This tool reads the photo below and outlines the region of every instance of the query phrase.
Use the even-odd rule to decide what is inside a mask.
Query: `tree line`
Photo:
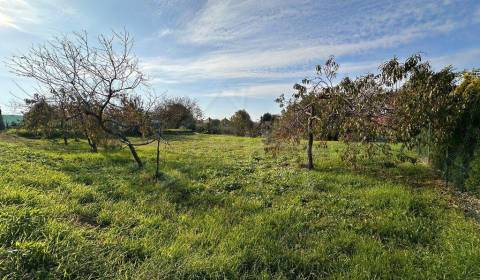
[[[187,97],[170,97],[163,95],[156,100],[155,106],[150,117],[155,116],[161,123],[161,128],[165,134],[175,130],[211,134],[219,134],[256,137],[261,136],[272,129],[274,121],[279,116],[268,113],[263,114],[258,122],[253,121],[247,111],[243,109],[235,112],[231,117],[221,119],[203,118],[203,112],[195,100]],[[92,145],[92,151],[96,151],[96,142],[109,146],[101,140],[107,140],[108,136],[90,133],[86,123],[79,122],[79,118],[67,111],[63,114],[62,108],[57,103],[48,101],[45,96],[36,94],[31,98],[25,100],[25,110],[21,127],[26,130],[22,135],[32,137],[55,138],[62,137],[65,144],[68,145],[68,138],[86,138]],[[133,124],[124,132],[129,136],[136,137],[145,137],[144,129],[139,123]],[[152,122],[142,124],[152,126]],[[148,129],[155,130],[154,126]]]
[[[282,109],[280,116],[265,113],[258,122],[253,122],[246,110],[240,110],[227,119],[203,119],[202,112],[195,100],[184,97],[159,97],[153,94],[133,52],[133,40],[127,31],[99,36],[93,41],[86,32],[62,36],[30,49],[26,54],[12,57],[7,64],[14,74],[35,79],[40,85],[39,91],[26,101],[27,108],[24,118],[24,127],[47,134],[58,133],[67,146],[69,137],[85,137],[94,153],[100,145],[108,146],[111,142],[125,144],[140,169],[144,165],[136,150],[137,146],[148,144],[161,137],[161,131],[167,128],[183,128],[211,134],[232,134],[242,136],[265,136],[268,151],[279,149],[283,143],[300,143],[306,139],[306,168],[314,169],[313,140],[337,139],[345,143],[346,149],[342,156],[343,161],[356,165],[362,158],[371,158],[379,154],[392,155],[391,143],[399,143],[404,147],[411,148],[425,141],[439,154],[460,153],[463,166],[468,169],[477,151],[479,132],[479,108],[478,71],[456,72],[450,66],[436,71],[418,53],[402,61],[395,57],[380,65],[377,73],[369,73],[356,77],[337,78],[339,65],[332,56],[324,64],[316,66],[314,74],[293,86],[293,95],[282,95],[276,100]]]
[[[267,113],[263,114],[258,122],[253,121],[246,110],[242,109],[235,112],[230,118],[216,119],[209,118],[198,121],[197,132],[211,134],[223,134],[241,136],[246,136],[255,137],[264,135],[273,129],[273,125],[278,115]]]

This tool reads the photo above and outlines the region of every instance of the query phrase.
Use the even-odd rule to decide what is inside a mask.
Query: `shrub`
[[[480,190],[480,147],[477,147],[473,160],[470,163],[469,169],[465,183],[465,190],[470,191],[478,193]]]

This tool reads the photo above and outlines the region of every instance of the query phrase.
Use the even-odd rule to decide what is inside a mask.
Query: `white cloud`
[[[478,6],[474,15],[474,18],[475,22],[480,23],[480,6]]]
[[[167,28],[160,30],[158,33],[158,37],[163,37],[173,34],[173,30],[168,28]]]
[[[289,46],[285,43],[286,47],[274,49],[254,48],[244,48],[218,51],[194,58],[171,59],[163,57],[149,58],[144,58],[141,66],[154,77],[172,82],[177,81],[192,81],[206,79],[245,78],[294,78],[302,77],[311,72],[311,68],[316,64],[320,63],[331,55],[338,56],[356,54],[367,51],[406,43],[420,37],[425,36],[426,30],[444,30],[444,25],[434,27],[428,26],[421,26],[404,30],[398,34],[386,36],[371,40],[360,41],[351,43],[331,44],[324,44],[313,42],[305,42],[305,46]],[[360,65],[348,65],[340,70],[344,72],[349,71],[354,72],[359,70]]]
[[[13,19],[9,16],[4,14],[0,14],[0,28],[4,27],[9,28],[20,29],[20,27],[16,25]]]
[[[321,42],[342,43],[368,39],[373,39],[398,33],[405,29],[421,26],[435,26],[440,25],[447,28],[446,22],[451,22],[461,9],[461,1],[442,2],[435,0],[423,0],[420,6],[417,0],[389,1],[361,1],[355,2],[311,0],[292,1],[284,0],[246,0],[242,1],[228,0],[210,0],[181,28],[176,31],[180,39],[186,42],[205,44],[215,43],[220,44],[228,43],[232,45],[242,44],[246,41],[261,37],[265,41],[285,40],[296,41],[307,38],[315,38]],[[456,9],[456,13],[451,13],[452,9]]]
[[[450,54],[436,57],[433,57],[430,61],[432,65],[438,69],[446,66],[451,65],[458,70],[468,69],[474,67],[479,67],[480,55],[480,48],[472,48],[474,49],[460,50],[455,53]]]
[[[71,16],[77,12],[74,9],[62,0],[50,1],[47,2],[43,0],[32,1],[20,0],[0,0],[0,28],[13,28],[13,29],[25,32],[30,32],[30,29],[39,25],[47,21],[58,19],[66,15]]]
[[[288,93],[293,91],[292,86],[294,85],[291,83],[272,83],[270,84],[252,85],[240,87],[224,90],[217,92],[205,94],[205,96],[214,97],[248,97],[252,98],[269,97],[278,97],[279,95]]]
[[[23,30],[22,25],[27,24],[34,24],[39,22],[40,20],[39,16],[35,13],[35,9],[28,3],[24,0],[0,0],[0,27],[9,28],[13,28],[19,30]]]
[[[279,83],[269,83],[263,84],[245,85],[229,89],[204,94],[204,96],[215,97],[243,97],[252,98],[273,97],[277,97],[281,94],[287,94],[292,92],[293,83],[277,82]],[[471,64],[480,60],[480,48],[464,50],[457,53],[442,56],[432,57],[425,57],[438,69],[453,64],[459,71],[476,65]],[[383,61],[365,61],[363,62],[347,63],[341,64],[340,73],[350,74],[353,73],[359,73],[374,72],[378,70],[378,67]],[[308,71],[304,74],[310,73],[313,71]]]
[[[271,1],[243,0],[245,1],[227,0],[210,0],[197,12],[195,17],[188,23],[182,33],[182,39],[189,42],[204,43],[215,41],[226,41],[235,40],[259,33],[266,28],[288,17],[292,17],[301,13],[305,17],[311,14],[305,4],[309,1],[295,1],[295,3],[283,0]]]
[[[271,1],[246,0],[242,1],[227,0],[223,1],[209,0],[182,28],[162,30],[159,34],[171,35],[185,44],[211,46],[214,51],[202,52],[190,57],[175,59],[164,57],[143,58],[143,66],[152,76],[158,78],[153,82],[166,83],[193,82],[206,79],[262,78],[266,79],[295,78],[303,77],[311,72],[311,68],[322,61],[330,55],[341,57],[406,44],[417,39],[448,32],[465,24],[466,19],[458,17],[459,13],[451,13],[452,8],[458,7],[458,1],[442,2],[434,0],[423,0],[421,7],[413,0],[372,2],[368,1],[353,2],[305,0],[292,2],[287,0]],[[342,65],[341,71],[345,73],[373,69],[372,65],[353,65]]]

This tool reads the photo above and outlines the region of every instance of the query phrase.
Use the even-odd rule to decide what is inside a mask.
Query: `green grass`
[[[339,160],[340,143],[330,142],[328,150],[316,148],[316,169],[310,172],[297,166],[303,158],[303,151],[292,150],[276,158],[264,154],[261,140],[228,136],[185,135],[172,137],[168,146],[162,146],[162,181],[153,180],[155,152],[154,145],[140,148],[140,153],[147,163],[146,171],[138,172],[127,150],[95,154],[89,153],[86,143],[72,143],[68,147],[50,141],[5,137],[0,142],[0,276],[6,279],[36,278],[199,279],[304,279],[480,279],[480,226],[449,204],[449,196],[432,187],[433,174],[426,166],[403,163],[391,168],[382,168],[380,164],[370,164],[359,170],[348,169]]]

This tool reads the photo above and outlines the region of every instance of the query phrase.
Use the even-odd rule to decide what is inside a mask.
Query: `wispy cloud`
[[[4,14],[0,14],[0,28],[13,28],[19,30],[20,30],[20,28],[19,26],[15,24],[14,20],[9,16]]]
[[[246,38],[252,35],[257,35],[266,29],[289,17],[292,18],[300,14],[306,17],[313,13],[307,7],[308,1],[296,1],[294,2],[281,0],[275,1],[258,1],[254,0],[238,1],[232,0],[220,1],[210,0],[198,11],[192,21],[188,22],[185,28],[180,35],[183,40],[191,42],[199,43],[222,42]]]
[[[31,29],[47,21],[60,18],[58,16],[72,16],[76,11],[73,9],[62,0],[52,1],[36,0],[38,1],[14,0],[0,0],[0,29],[5,28],[10,28],[24,32],[31,32]]]
[[[163,37],[173,34],[173,30],[168,28],[163,28],[165,29],[160,30],[157,35],[159,36],[157,37]]]
[[[208,93],[204,96],[215,97],[248,97],[252,98],[271,97],[276,97],[281,94],[291,92],[293,87],[292,83],[272,83],[270,84],[252,85],[246,86],[242,86],[231,89],[223,90],[218,92]]]
[[[441,68],[450,65],[457,68],[457,70],[464,70],[464,69],[468,70],[473,67],[479,67],[480,55],[480,48],[473,48],[471,49],[466,49],[453,53],[432,58],[430,61],[434,67]]]
[[[480,23],[480,4],[476,9],[476,11],[474,15],[474,18],[477,23]]]
[[[209,79],[242,78],[288,78],[304,76],[306,68],[310,70],[315,64],[319,63],[331,55],[339,56],[356,54],[370,50],[389,47],[400,44],[404,44],[422,36],[426,36],[427,31],[440,31],[449,27],[444,25],[438,26],[423,26],[407,29],[394,35],[389,35],[375,39],[349,43],[333,44],[325,44],[314,42],[305,42],[305,46],[290,46],[286,43],[286,47],[274,49],[254,48],[221,50],[196,57],[177,59],[170,59],[166,57],[143,58],[142,67],[154,77],[160,77],[165,81],[190,81]],[[360,70],[357,65],[357,69],[350,67],[351,71]]]
[[[403,45],[426,37],[449,32],[466,24],[467,19],[452,14],[450,10],[459,5],[458,1],[445,2],[433,0],[424,0],[420,9],[417,1],[410,0],[398,1],[380,1],[342,2],[305,0],[292,2],[287,0],[271,1],[248,0],[244,1],[220,1],[210,0],[182,27],[175,29],[166,29],[159,31],[161,36],[169,35],[187,45],[211,46],[212,51],[203,51],[187,57],[173,58],[166,56],[143,58],[143,67],[160,83],[170,83],[191,82],[214,79],[239,79],[246,78],[267,79],[296,78],[304,76],[314,65],[320,63],[331,54],[340,57]],[[359,65],[350,65],[341,71],[360,71]],[[468,13],[465,9],[460,13]]]
[[[381,37],[396,34],[404,29],[419,26],[446,26],[444,22],[450,22],[455,17],[450,12],[454,7],[458,12],[461,1],[450,1],[424,0],[420,9],[418,1],[411,0],[397,1],[329,1],[307,0],[296,1],[278,0],[274,1],[268,0],[263,1],[251,0],[240,1],[230,0],[210,0],[198,11],[192,19],[185,24],[184,28],[176,30],[181,40],[194,43],[207,44],[218,43],[223,44],[227,43],[242,44],[246,41],[263,37],[264,41],[282,39],[282,44],[286,40],[296,41],[309,38],[313,36],[323,43],[340,43]]]
[[[39,16],[35,11],[31,4],[30,4],[24,0],[0,0],[0,27],[7,28],[12,28],[18,30],[23,30],[23,25],[28,24],[35,24],[40,22],[41,20]]]

